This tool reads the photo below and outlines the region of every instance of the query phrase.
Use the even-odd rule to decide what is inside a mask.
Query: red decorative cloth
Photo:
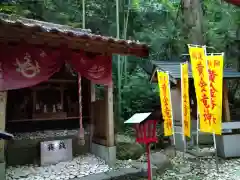
[[[111,85],[112,83],[112,60],[111,56],[100,55],[90,54],[83,51],[73,52],[66,49],[68,48],[56,49],[54,50],[46,47],[42,48],[28,45],[23,45],[13,46],[0,44],[1,51],[0,52],[0,91],[29,87],[48,80],[53,74],[59,71],[66,61],[75,69],[77,73],[91,81],[96,84]]]
[[[239,6],[240,6],[240,0],[224,0],[227,2],[234,5]]]
[[[7,90],[23,88],[32,86],[44,81],[48,80],[55,72],[59,71],[62,66],[64,62],[60,57],[60,53],[51,49],[45,49],[29,46],[5,46],[1,45],[0,60],[0,91]]]
[[[112,58],[111,56],[101,55],[94,55],[88,54],[82,51],[77,52],[71,53],[71,57],[69,61],[73,68],[78,72],[84,77],[90,80],[94,83],[96,84],[111,85],[112,83]]]

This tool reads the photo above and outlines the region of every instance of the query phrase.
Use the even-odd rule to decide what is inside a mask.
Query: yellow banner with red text
[[[222,54],[220,55],[208,55],[207,58],[208,66],[208,70],[210,86],[211,103],[212,123],[212,133],[218,134],[221,135],[222,131],[222,103],[223,83],[223,67],[224,55]]]
[[[194,83],[196,95],[198,111],[199,115],[200,129],[201,132],[205,132],[212,133],[212,125],[211,104],[211,100],[209,84],[209,80],[207,62],[206,51],[206,47],[199,47],[188,45],[191,62],[193,79],[194,79]]]
[[[172,107],[170,89],[169,74],[165,72],[157,72],[158,81],[160,96],[161,107],[163,119],[164,121],[164,136],[169,136],[173,135],[173,124]]]
[[[190,137],[190,125],[191,119],[190,108],[189,91],[189,85],[188,68],[188,63],[182,63],[181,66],[181,97],[182,107],[182,119],[183,135],[189,137]]]

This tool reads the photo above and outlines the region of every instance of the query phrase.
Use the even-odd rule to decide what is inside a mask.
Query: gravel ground
[[[94,174],[118,169],[121,168],[131,168],[131,160],[127,161],[118,161],[115,167],[110,168],[103,160],[88,153],[87,155],[74,158],[73,161],[59,163],[56,165],[42,167],[31,165],[12,167],[8,167],[6,174],[7,174],[7,180],[69,180],[78,177],[82,177],[90,174]],[[183,159],[183,153],[177,152],[175,158],[171,159],[173,166],[172,170],[168,170],[163,174],[156,177],[155,180],[240,180],[240,159],[224,160],[220,160],[219,164],[219,168],[220,172],[216,172],[216,165],[214,157],[206,158],[200,161],[199,159],[187,154],[186,153]],[[49,131],[30,133],[19,134],[15,134],[15,139],[19,140],[22,139],[33,139],[49,137],[53,137],[67,135],[73,135],[77,133],[77,130],[62,130],[60,131]],[[123,135],[116,135],[116,140],[119,142],[135,142],[134,138]],[[140,159],[144,162],[144,156]]]
[[[9,180],[68,180],[85,176],[92,174],[96,174],[98,173],[105,172],[113,170],[116,170],[120,168],[130,168],[131,166],[128,161],[117,161],[116,165],[115,166],[110,168],[103,160],[91,154],[85,154],[87,155],[77,157],[72,160],[73,161],[65,162],[61,162],[55,165],[45,166],[29,165],[12,167],[8,167],[6,171],[6,179]]]
[[[201,161],[197,158],[187,154],[186,153],[184,157],[182,152],[177,152],[177,156],[175,158],[171,159],[171,161],[173,165],[173,169],[172,170],[168,170],[162,175],[157,177],[156,180],[239,180],[240,178],[240,159],[224,160],[220,160],[219,165],[219,172],[217,172],[216,167],[215,158],[213,157],[202,159]]]

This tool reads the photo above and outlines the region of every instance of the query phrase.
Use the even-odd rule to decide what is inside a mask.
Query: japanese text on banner
[[[209,85],[208,69],[207,64],[207,58],[205,52],[205,47],[193,47],[189,44],[189,52],[191,61],[193,78],[194,78],[194,83],[196,94],[198,110],[199,114],[200,126],[200,131],[212,133],[212,127],[213,121],[212,123],[211,106],[211,101]]]
[[[164,134],[165,136],[169,136],[173,135],[173,124],[172,111],[172,107],[170,95],[169,77],[168,73],[162,72],[158,72],[157,74],[158,78],[158,82],[160,93],[160,98],[161,104],[162,114],[164,121]]]
[[[223,85],[223,55],[214,55],[210,56],[207,56],[208,64],[208,71],[210,84],[211,102],[212,122],[213,120],[212,129],[213,133],[218,134],[220,135],[222,130],[221,125],[222,127],[222,95],[223,89],[222,91]]]
[[[185,136],[190,137],[190,124],[191,118],[190,109],[189,92],[189,86],[188,69],[188,63],[182,63],[181,66],[181,90],[182,108],[182,121],[183,131]]]

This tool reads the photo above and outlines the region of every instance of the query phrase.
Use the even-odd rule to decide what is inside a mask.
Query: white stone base
[[[181,151],[184,150],[184,147],[182,135],[182,127],[180,126],[175,126],[174,128],[175,132],[176,148],[177,149]],[[213,138],[212,134],[207,133],[199,132],[199,144],[208,145],[213,145]],[[191,126],[191,138],[190,142],[187,143],[190,145],[196,145],[196,137],[197,133],[196,132],[197,126],[197,122],[194,120],[193,119]],[[171,140],[173,143],[173,139],[171,136]]]
[[[110,147],[108,147],[94,143],[92,143],[91,150],[93,154],[103,159],[111,166],[115,164],[116,162],[116,146]]]

